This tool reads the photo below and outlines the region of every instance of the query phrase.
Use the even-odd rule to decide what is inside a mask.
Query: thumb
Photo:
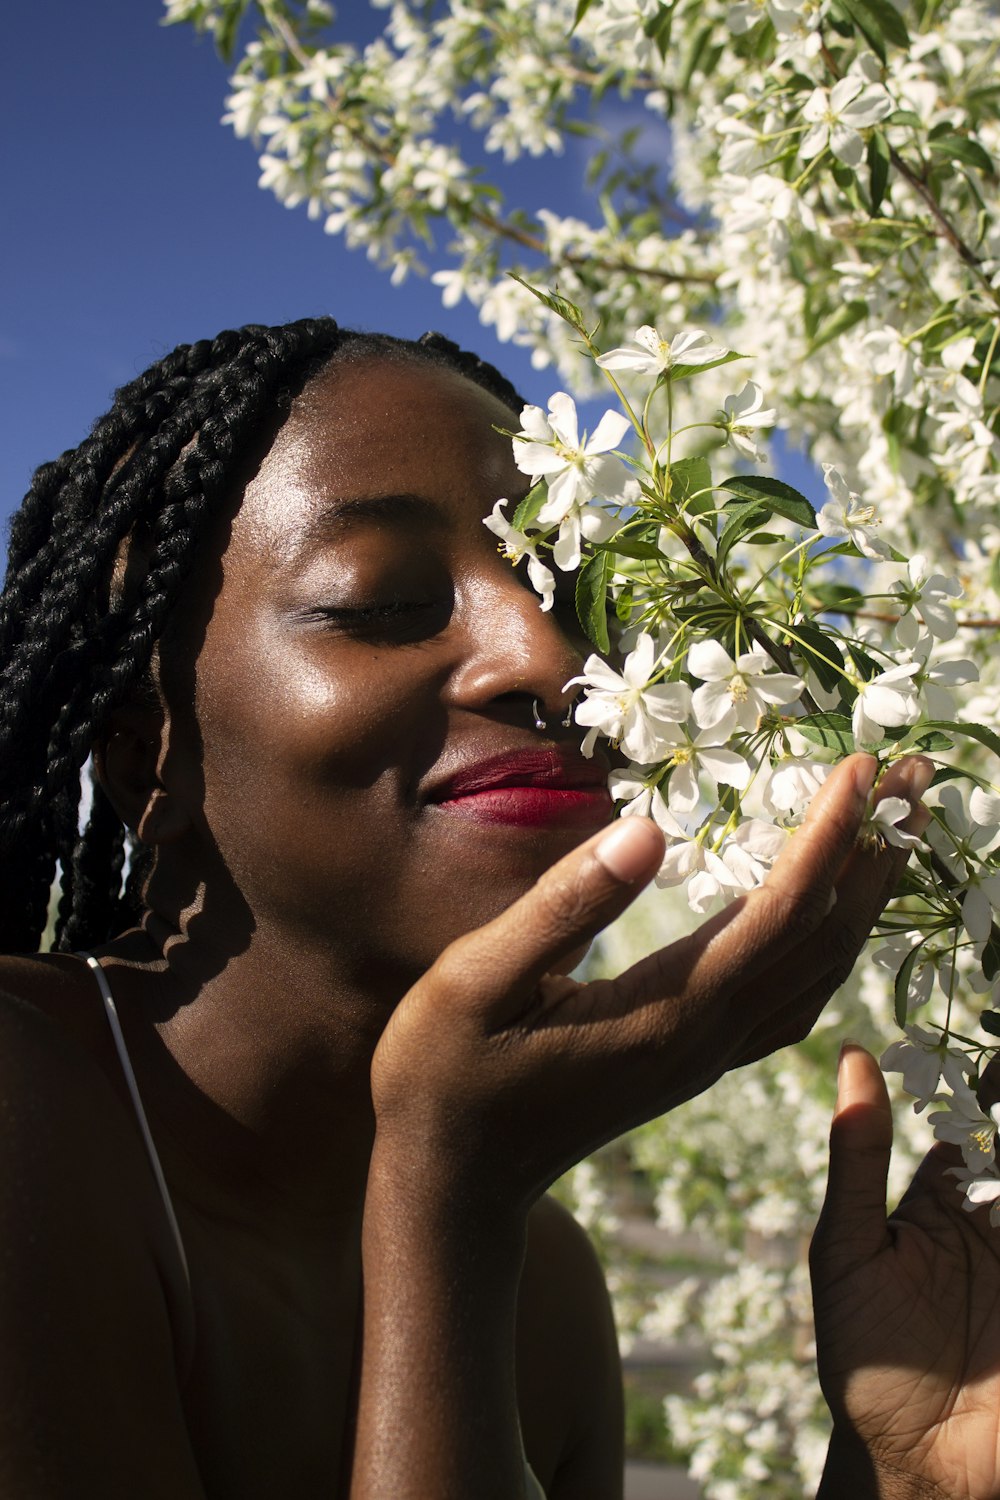
[[[600,832],[547,870],[530,890],[489,923],[449,945],[422,982],[440,983],[450,992],[492,1012],[495,1021],[502,1026],[522,1014],[540,979],[588,942],[627,907],[658,869],[663,854],[663,835],[651,819],[626,816]]]
[[[890,1243],[886,1222],[886,1186],[893,1132],[891,1109],[884,1081],[876,1060],[863,1047],[846,1042],[841,1050],[838,1072],[837,1102],[830,1135],[830,1164],[826,1197],[814,1240],[813,1259],[821,1259],[834,1258],[842,1271],[869,1258]]]

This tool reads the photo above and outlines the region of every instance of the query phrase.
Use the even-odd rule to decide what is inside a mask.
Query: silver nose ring
[[[543,716],[540,710],[537,698],[532,700],[532,710],[535,728],[540,731],[548,728],[548,722]],[[567,707],[566,715],[561,722],[563,727],[571,727],[573,720],[573,710],[575,699]]]

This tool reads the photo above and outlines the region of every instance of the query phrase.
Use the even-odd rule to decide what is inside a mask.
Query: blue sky
[[[187,27],[162,27],[160,0],[56,0],[44,5],[14,5],[5,18],[4,120],[6,225],[0,250],[4,295],[0,312],[0,401],[3,413],[0,465],[0,518],[16,508],[37,465],[80,441],[117,386],[177,343],[249,321],[272,322],[326,312],[343,322],[413,336],[433,326],[497,362],[532,399],[543,400],[552,391],[552,376],[531,371],[525,352],[500,345],[470,309],[443,310],[437,289],[416,279],[398,289],[360,253],[348,252],[301,211],[288,211],[258,187],[254,148],[220,125],[227,74],[210,43]],[[348,0],[339,9],[346,25],[373,27],[385,18],[361,0]],[[531,204],[545,202],[543,175],[532,166],[537,186]]]
[[[274,322],[325,312],[342,322],[413,336],[433,326],[498,363],[530,399],[543,402],[556,384],[551,373],[532,371],[525,351],[499,344],[468,307],[446,311],[434,286],[415,278],[398,289],[360,253],[349,252],[301,211],[288,211],[258,187],[254,148],[221,126],[227,75],[209,40],[184,27],[162,27],[160,0],[52,0],[44,5],[15,4],[5,16],[5,74],[2,104],[7,212],[0,253],[4,295],[0,312],[0,401],[3,417],[0,451],[0,524],[18,504],[35,467],[81,439],[118,386],[176,344],[249,321]],[[550,163],[520,163],[512,175],[513,197],[532,210],[559,195],[558,210],[587,213],[586,201],[573,199],[580,164],[571,158],[554,172]],[[343,0],[338,13],[349,34],[368,35],[385,20],[363,0]]]

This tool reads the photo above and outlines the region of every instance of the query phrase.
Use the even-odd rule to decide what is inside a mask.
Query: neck
[[[210,940],[219,931],[201,909],[185,922],[169,922],[161,912],[148,913],[142,927],[112,943],[101,957],[119,1004],[145,1104],[171,1180],[181,1193],[213,1209],[302,1226],[361,1216],[374,1131],[370,1091],[370,1061],[389,1015],[408,984],[403,978],[365,986],[346,978],[332,955],[257,928],[243,944]]]

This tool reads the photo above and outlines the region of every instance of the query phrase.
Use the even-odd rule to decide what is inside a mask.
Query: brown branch
[[[947,217],[929,188],[901,157],[894,147],[889,146],[890,162],[897,172],[913,188],[926,204],[937,223],[936,234],[949,243],[966,265],[975,272],[988,288],[992,289],[988,280],[980,270],[981,259],[966,243]]]
[[[717,278],[714,273],[676,272],[641,266],[628,260],[568,252],[559,260],[548,256],[544,240],[515,225],[484,210],[473,208],[449,191],[446,197],[453,208],[464,213],[495,236],[547,257],[555,270],[561,265],[577,270],[617,272],[666,284],[715,286]],[[396,155],[352,122],[347,111],[341,111],[339,98],[328,96],[324,102],[327,110],[345,133],[373,159],[390,168],[396,164]],[[311,60],[282,16],[272,16],[265,8],[264,13],[269,25],[301,69],[307,68]]]
[[[980,270],[981,259],[966,243],[958,231],[949,220],[928,186],[887,142],[890,162],[897,172],[924,201],[937,225],[935,232],[938,237],[945,239],[988,290],[993,291],[989,281]],[[833,77],[839,81],[843,76],[825,41],[821,41],[820,54]]]
[[[1000,629],[1000,618],[970,618],[962,619],[956,618],[956,623],[959,628],[978,629]],[[851,612],[854,617],[868,619],[891,625],[897,624],[902,616],[874,611],[858,610]],[[845,613],[849,611],[828,608],[817,612],[822,613]]]

